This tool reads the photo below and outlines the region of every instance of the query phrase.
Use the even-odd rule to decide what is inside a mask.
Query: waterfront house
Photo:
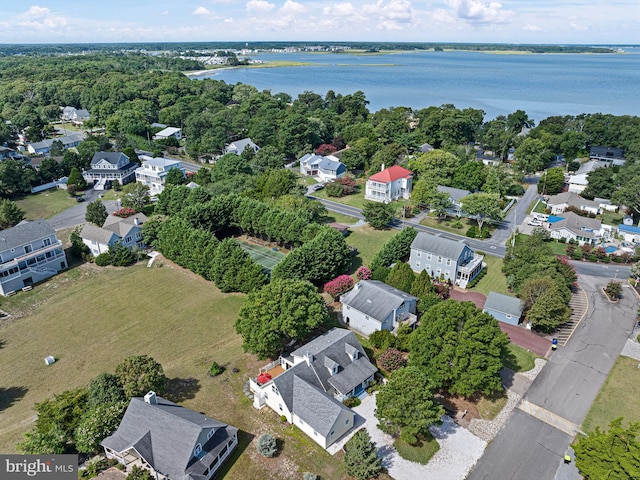
[[[84,140],[84,134],[78,133],[74,133],[69,135],[68,135],[27,144],[27,151],[33,155],[45,155],[49,154],[53,143],[57,141],[61,143],[64,150],[76,147]]]
[[[166,127],[156,133],[153,137],[154,140],[166,140],[172,137],[178,140],[182,140],[182,129],[175,127]]]
[[[604,166],[623,166],[626,162],[623,149],[605,146],[592,146],[590,149],[589,159],[597,161]]]

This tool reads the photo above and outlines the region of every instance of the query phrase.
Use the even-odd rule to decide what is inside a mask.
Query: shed
[[[523,309],[521,300],[515,297],[510,296],[491,291],[487,297],[483,310],[483,312],[488,313],[499,321],[517,326],[521,317]]]

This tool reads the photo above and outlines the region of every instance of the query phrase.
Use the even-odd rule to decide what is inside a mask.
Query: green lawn
[[[527,210],[528,215],[529,214],[533,212],[538,213],[544,213],[546,208],[546,204],[541,201],[537,201],[539,202],[533,202]]]
[[[62,391],[86,385],[90,379],[102,372],[112,372],[125,356],[147,353],[160,362],[170,380],[167,397],[192,409],[239,427],[242,447],[221,477],[234,480],[300,478],[299,472],[311,471],[327,479],[345,478],[340,454],[333,458],[310,439],[279,419],[270,409],[255,410],[242,391],[244,382],[265,363],[243,352],[241,338],[235,333],[233,325],[245,298],[243,294],[223,294],[211,283],[158,257],[157,267],[148,268],[143,264],[127,268],[99,268],[92,264],[86,264],[59,275],[27,292],[3,300],[2,308],[15,316],[0,327],[1,363],[12,368],[0,368],[0,385],[6,389],[1,397],[0,452],[13,453],[24,432],[33,428],[33,405]],[[264,432],[272,432],[280,441],[283,450],[274,460],[257,458],[252,441]],[[225,372],[213,379],[206,373],[213,360],[226,367]],[[58,361],[49,367],[42,361],[46,355],[54,355]]]
[[[342,197],[332,197],[328,196],[325,189],[319,190],[312,194],[315,196],[358,208],[363,209],[366,202],[369,202],[364,197],[365,188],[364,185],[358,185],[356,193],[350,195],[346,195]],[[401,216],[401,208],[405,202],[399,201],[390,202],[397,210],[399,216]]]
[[[477,222],[466,218],[459,219],[447,217],[447,219],[439,220],[435,217],[427,216],[419,223],[423,225],[452,233],[464,236],[467,230],[472,226],[477,226]],[[452,225],[458,223],[462,224],[462,228],[457,228]]]
[[[354,217],[334,212],[327,212],[327,214],[324,218],[325,223],[332,223],[334,222],[349,225],[357,223],[358,219]]]
[[[394,445],[400,457],[406,460],[426,465],[433,456],[440,448],[438,443],[431,435],[430,438],[422,442],[417,446],[411,446],[399,438],[394,441]]]
[[[629,423],[640,421],[640,412],[638,400],[640,396],[640,370],[637,360],[621,355],[616,362],[587,415],[582,425],[582,430],[587,433],[594,430],[596,426],[606,429],[611,421],[619,417],[624,417],[623,425],[628,426]]]
[[[505,390],[491,396],[483,396],[478,400],[477,405],[478,410],[482,419],[487,420],[492,420],[502,411],[508,400]]]
[[[624,216],[622,212],[610,212],[605,210],[602,215],[598,217],[602,222],[604,224],[615,226],[621,224]]]
[[[365,225],[360,227],[351,229],[351,233],[346,238],[347,244],[358,249],[358,254],[353,263],[352,268],[353,273],[360,265],[368,266],[372,258],[392,236],[399,232],[393,229],[385,230],[376,230],[368,225]]]
[[[507,347],[507,352],[502,358],[504,366],[515,372],[525,372],[534,368],[535,364],[535,355],[531,352],[513,343],[509,343]]]
[[[559,242],[555,240],[551,240],[546,243],[550,248],[553,255],[566,255],[566,248],[567,244]],[[518,233],[516,237],[516,243],[519,243],[529,236],[522,233]]]
[[[66,190],[62,189],[52,189],[35,194],[28,194],[14,199],[18,205],[25,213],[26,220],[47,219],[63,211],[77,203],[75,199],[70,197]]]
[[[509,292],[507,287],[506,278],[502,272],[503,259],[486,254],[484,256],[484,261],[487,265],[487,272],[483,278],[479,280],[477,284],[469,290],[481,292],[486,295],[491,291],[508,295],[514,295]]]

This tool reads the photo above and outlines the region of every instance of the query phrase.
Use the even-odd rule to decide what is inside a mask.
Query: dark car
[[[83,196],[77,196],[75,197],[77,202],[83,202],[85,200]]]

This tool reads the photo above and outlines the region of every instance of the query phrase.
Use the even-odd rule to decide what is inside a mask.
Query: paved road
[[[87,205],[90,202],[98,198],[98,194],[102,193],[89,188],[84,194],[85,201],[73,206],[51,218],[47,221],[54,229],[58,230],[82,224],[86,222],[85,218]],[[115,212],[119,207],[116,201],[103,201],[108,212],[111,213]]]
[[[401,229],[405,226],[412,226],[417,230],[457,241],[463,241],[473,249],[477,251],[481,251],[499,257],[504,257],[506,250],[505,244],[496,244],[490,241],[473,239],[464,236],[442,231],[435,228],[425,226],[409,220],[404,221],[397,219],[390,224],[393,228]],[[361,209],[330,200],[313,196],[307,193],[307,197],[320,201],[329,211],[340,213],[360,219],[364,219]]]
[[[606,278],[624,280],[630,277],[630,265],[617,264],[613,263],[609,264],[596,263],[577,261],[569,261],[576,269],[577,275],[583,275]]]
[[[608,279],[581,274],[579,282],[588,294],[589,306],[587,314],[566,346],[553,353],[548,363],[532,384],[524,400],[577,425],[581,424],[584,418],[636,323],[637,297],[628,287],[624,289],[622,299],[616,304],[609,302],[601,291]],[[517,408],[499,434],[486,450],[485,454],[469,476],[469,480],[509,479],[526,480],[553,480],[562,462],[562,457],[572,440],[572,436]]]
[[[525,178],[525,182],[529,184],[525,193],[510,210],[504,221],[500,223],[498,227],[494,232],[492,236],[488,241],[497,244],[504,244],[516,228],[521,225],[527,215],[527,210],[531,204],[535,201],[538,196],[537,191],[537,185],[539,178],[535,176]]]

